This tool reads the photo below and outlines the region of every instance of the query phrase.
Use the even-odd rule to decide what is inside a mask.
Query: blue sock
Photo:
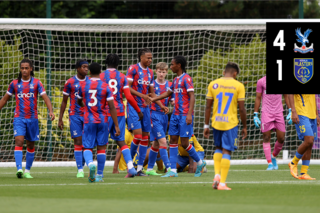
[[[106,150],[97,150],[97,175],[103,175],[104,167],[105,167],[106,157]]]
[[[127,165],[128,163],[128,162],[132,161],[132,159],[130,151],[127,145],[125,145],[121,147],[121,151],[123,155],[124,159],[126,163]]]
[[[222,158],[226,159],[231,160],[231,156],[228,154],[223,154]]]
[[[88,166],[90,165],[88,164],[93,162],[93,159],[92,150],[85,149],[83,153],[83,155],[85,159],[87,166]]]
[[[34,154],[35,149],[31,149],[27,148],[26,159],[26,170],[30,170],[32,166],[34,159],[35,152]]]
[[[17,170],[21,170],[20,169],[22,170],[22,157],[23,159],[22,147],[17,147],[16,145],[15,149],[14,154],[16,164]]]
[[[169,153],[170,151],[170,159],[171,169],[175,169],[177,168],[176,166],[177,162],[178,148],[178,144],[170,144]]]
[[[84,156],[84,152],[82,150],[82,167],[84,167],[86,162]]]
[[[133,142],[131,142],[130,150],[131,156],[132,160],[137,152],[137,149],[139,145],[137,145]]]
[[[81,169],[83,169],[83,161],[82,150],[82,146],[76,145],[74,147],[74,155],[76,162],[76,163],[78,170]]]
[[[200,160],[200,158],[197,153],[195,149],[192,145],[193,144],[189,144],[189,146],[185,149],[188,153],[191,158],[196,162],[199,162]]]
[[[302,160],[302,165],[309,166],[310,162],[310,160]]]
[[[152,147],[151,148],[149,154],[148,165],[148,169],[153,169],[154,166],[157,158],[158,152],[159,150]]]
[[[140,142],[139,151],[139,157],[138,166],[143,166],[143,165],[146,155],[148,147],[147,145],[142,145]]]
[[[168,156],[168,153],[166,148],[161,148],[160,146],[160,154],[162,161],[163,159],[164,164],[167,169],[172,167],[171,166]]]
[[[299,154],[297,150],[296,155],[296,157],[300,159],[302,158],[303,154]]]

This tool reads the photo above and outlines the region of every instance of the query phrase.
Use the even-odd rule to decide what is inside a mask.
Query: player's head
[[[29,59],[23,59],[20,63],[20,71],[18,76],[18,80],[19,84],[22,78],[23,76],[25,79],[29,79],[31,76],[34,77],[33,66],[33,64],[31,60]]]
[[[152,59],[152,54],[151,50],[147,48],[143,48],[138,51],[138,57],[139,61],[143,66],[147,67],[151,65]]]
[[[107,68],[113,68],[117,69],[118,66],[120,61],[119,56],[116,54],[108,54],[106,58],[106,64]]]
[[[175,56],[171,62],[171,63],[170,69],[175,73],[176,73],[180,70],[182,70],[185,74],[186,72],[186,64],[187,64],[186,60],[184,56],[178,55],[180,56]]]
[[[238,64],[233,62],[228,62],[226,66],[225,71],[223,73],[224,76],[228,76],[231,77],[236,78],[236,76],[240,73],[240,69]]]
[[[76,64],[76,67],[77,71],[80,76],[85,77],[87,75],[88,71],[89,64],[86,60],[82,59],[80,60],[78,60]]]
[[[91,76],[95,76],[100,75],[101,71],[101,65],[95,62],[92,62],[89,67],[90,72]]]
[[[164,80],[168,72],[168,65],[164,62],[159,62],[156,66],[156,70],[157,78],[160,80]]]

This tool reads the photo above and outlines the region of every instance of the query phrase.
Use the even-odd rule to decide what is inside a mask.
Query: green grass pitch
[[[218,191],[212,189],[212,180],[214,176],[213,166],[207,166],[209,172],[196,179],[193,174],[179,173],[179,178],[141,177],[136,177],[132,179],[124,179],[125,173],[111,174],[111,167],[106,167],[104,174],[104,183],[88,183],[87,178],[77,180],[75,167],[32,168],[33,179],[19,179],[15,177],[16,168],[0,168],[0,212],[7,213],[16,212],[31,213],[57,213],[64,212],[68,213],[93,212],[176,212],[189,213],[216,212],[220,213],[225,212],[239,213],[244,212],[248,213],[293,212],[319,212],[320,200],[320,166],[311,164],[309,174],[318,179],[314,181],[296,180],[290,174],[287,165],[280,165],[278,171],[265,171],[266,165],[243,165],[239,166],[231,166],[227,181],[233,191]],[[88,170],[86,166],[85,171],[87,176]]]

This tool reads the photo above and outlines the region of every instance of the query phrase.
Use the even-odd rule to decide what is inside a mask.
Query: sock
[[[137,172],[141,170],[142,170],[143,165],[146,155],[148,147],[148,136],[143,136],[140,143],[139,150],[139,160],[138,165]]]
[[[103,175],[104,167],[105,167],[106,157],[106,150],[97,150],[97,175]]]
[[[284,143],[282,143],[282,144],[277,141],[276,142],[274,147],[273,156],[274,157],[276,157],[282,149]]]
[[[34,160],[34,155],[35,155],[34,151],[35,153],[35,148],[31,149],[27,148],[26,159],[26,167],[25,169],[30,171],[31,168]]]
[[[153,170],[153,168],[155,164],[159,150],[160,149],[157,149],[153,147],[151,147],[149,154],[148,164],[147,171],[149,171]]]
[[[160,146],[160,154],[162,161],[163,159],[164,164],[167,169],[170,168],[171,168],[171,166],[168,156],[167,148],[162,146]]]
[[[132,142],[131,143],[130,151],[131,153],[131,159],[133,159],[137,151],[137,149],[139,145],[142,138],[142,135],[134,135],[134,138]]]
[[[268,143],[263,143],[263,148],[266,160],[267,160],[268,164],[272,163],[271,162],[271,151],[270,142],[266,142]]]
[[[84,147],[82,145],[82,167],[84,167],[86,162],[85,161],[84,154],[83,153],[84,151]]]
[[[82,148],[81,144],[80,146],[78,145],[74,145],[74,155],[76,162],[76,164],[79,172],[79,169],[83,169],[83,164],[82,166],[83,162],[82,149]]]
[[[22,151],[23,147],[21,147],[15,146],[15,148],[14,155],[16,164],[17,170],[22,170],[22,161],[23,155]]]
[[[215,175],[220,175],[221,171],[221,165],[222,155],[223,157],[222,153],[222,150],[218,149],[216,149],[214,155],[214,165]]]
[[[223,154],[221,162],[221,176],[220,183],[225,183],[227,178],[228,173],[230,166],[230,162],[231,156],[228,154]]]
[[[89,164],[93,163],[93,159],[92,150],[90,149],[84,149],[83,154],[84,157],[86,162],[87,166],[89,166]]]
[[[291,162],[292,165],[297,165],[301,158],[302,158],[303,154],[299,154],[297,150],[296,154]]]
[[[171,171],[176,173],[177,171],[176,166],[177,162],[178,148],[178,144],[170,144],[169,147],[170,157]]]
[[[129,169],[133,168],[133,164],[131,156],[130,151],[127,145],[125,145],[121,147],[121,151],[123,155],[123,156],[128,168]]]
[[[188,153],[191,158],[196,162],[197,162],[197,165],[201,165],[202,163],[202,161],[199,157],[195,149],[192,145],[193,144],[189,144],[189,146],[185,149]]]
[[[307,174],[308,168],[309,168],[310,160],[302,160],[302,163],[300,175]]]

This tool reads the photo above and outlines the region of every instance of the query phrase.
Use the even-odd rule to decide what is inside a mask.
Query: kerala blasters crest
[[[304,33],[303,35],[301,32],[301,28],[299,28],[295,30],[296,34],[297,38],[298,37],[297,41],[303,45],[300,47],[299,48],[295,42],[294,47],[294,52],[299,52],[303,54],[310,52],[312,53],[314,51],[313,44],[313,43],[308,47],[307,48],[306,43],[309,43],[308,37],[309,35],[312,31],[311,29],[307,29]]]
[[[314,71],[314,67],[313,58],[303,58],[305,59],[299,58],[295,58],[294,61],[294,75],[297,80],[301,83],[304,84],[308,82],[312,79]]]

